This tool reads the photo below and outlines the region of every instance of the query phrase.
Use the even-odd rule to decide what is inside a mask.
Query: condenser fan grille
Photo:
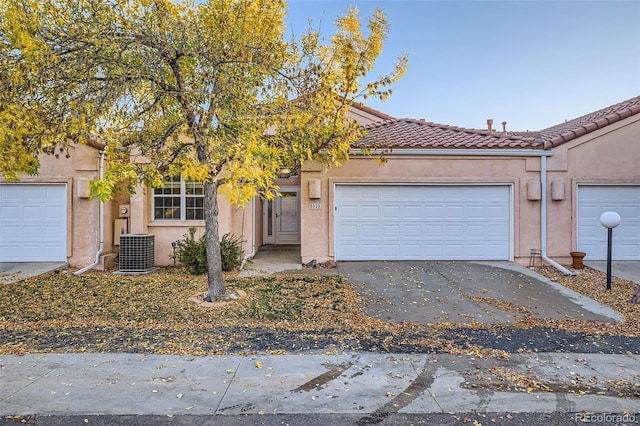
[[[123,272],[147,272],[154,268],[154,234],[120,234],[119,259],[119,269]]]

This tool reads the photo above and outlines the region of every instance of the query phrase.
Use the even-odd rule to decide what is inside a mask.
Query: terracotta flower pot
[[[584,252],[572,251],[574,252],[570,252],[571,257],[572,256],[573,260],[572,267],[575,269],[582,269],[584,268],[583,259],[586,255],[586,253]]]

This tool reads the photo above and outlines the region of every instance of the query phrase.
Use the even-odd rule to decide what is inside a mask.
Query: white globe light
[[[600,217],[600,223],[605,227],[609,229],[615,228],[619,225],[621,221],[621,217],[618,213],[611,211],[602,213]]]

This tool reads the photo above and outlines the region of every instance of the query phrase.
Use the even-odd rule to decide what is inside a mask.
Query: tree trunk
[[[222,268],[220,248],[220,242],[218,220],[218,187],[216,183],[208,182],[204,184],[204,201],[205,235],[208,271],[208,300],[213,300],[226,294],[226,289],[222,272]]]

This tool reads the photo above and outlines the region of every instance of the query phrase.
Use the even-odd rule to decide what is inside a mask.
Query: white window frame
[[[179,183],[178,193],[170,194],[156,193],[157,190],[162,190],[166,188],[166,184],[164,188],[155,188],[153,194],[152,221],[200,221],[204,220],[204,188],[202,182],[187,182],[180,176],[179,182],[176,180],[166,180],[165,183]],[[172,218],[156,217],[156,198],[179,198],[179,218]],[[192,199],[202,199],[202,205],[201,209],[202,213],[202,218],[187,218],[187,212],[188,208],[187,203],[187,199]],[[187,187],[191,184],[199,185],[201,189],[201,193],[187,194]],[[200,209],[198,206],[196,211]]]

